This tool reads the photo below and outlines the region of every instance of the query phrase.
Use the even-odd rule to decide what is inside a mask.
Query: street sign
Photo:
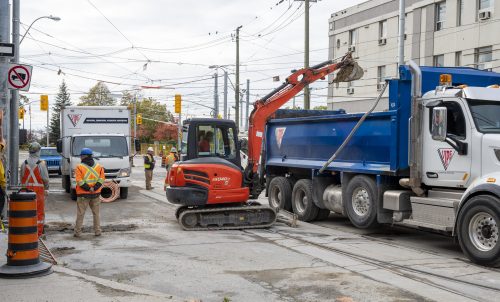
[[[18,89],[22,91],[29,91],[32,70],[32,66],[28,65],[10,64],[8,74],[8,89]]]
[[[0,57],[13,57],[14,55],[15,49],[14,44],[10,43],[0,43]]]

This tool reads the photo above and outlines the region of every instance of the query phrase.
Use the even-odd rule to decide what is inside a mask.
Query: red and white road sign
[[[17,89],[23,91],[28,91],[30,86],[31,77],[32,71],[32,66],[28,65],[14,64],[10,64],[8,74],[8,89]]]

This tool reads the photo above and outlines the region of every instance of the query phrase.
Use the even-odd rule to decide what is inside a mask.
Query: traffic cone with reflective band
[[[51,264],[40,261],[38,246],[37,219],[37,214],[36,193],[29,191],[20,191],[10,194],[9,199],[9,216],[8,237],[7,264],[0,267],[0,277],[7,278],[20,278],[33,277],[46,274],[51,273]]]

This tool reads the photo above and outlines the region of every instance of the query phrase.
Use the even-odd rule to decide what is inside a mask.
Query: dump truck
[[[310,117],[271,119],[266,123],[259,172],[266,184],[266,194],[272,207],[293,211],[303,222],[327,218],[331,211],[348,217],[351,223],[358,228],[372,228],[380,224],[397,225],[443,233],[457,238],[465,255],[476,263],[488,266],[500,266],[499,226],[500,222],[500,88],[500,74],[468,68],[421,67],[412,62],[399,68],[399,78],[388,80],[388,110],[380,112],[323,114]]]

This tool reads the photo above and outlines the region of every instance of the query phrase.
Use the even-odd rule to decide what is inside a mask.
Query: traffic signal
[[[175,113],[181,113],[181,96],[180,94],[176,94],[175,97]]]
[[[40,110],[43,111],[48,111],[49,106],[48,105],[48,95],[41,95],[40,98]]]
[[[18,116],[19,120],[23,120],[24,118],[25,111],[24,108],[19,108],[18,112]]]
[[[137,125],[141,125],[142,123],[142,114],[137,114],[136,117],[136,123]]]

